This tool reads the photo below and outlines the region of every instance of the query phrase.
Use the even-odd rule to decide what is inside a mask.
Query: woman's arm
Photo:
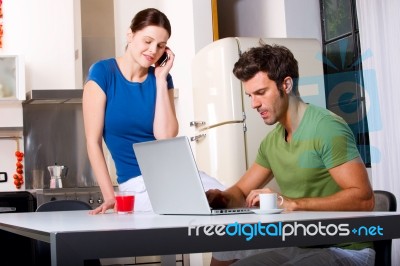
[[[169,72],[172,67],[174,59],[174,55],[171,50],[167,47],[166,51],[169,55],[169,59],[164,66],[156,67],[155,72],[156,78],[157,94],[155,110],[155,116],[153,125],[154,135],[156,139],[171,138],[177,136],[179,129],[179,125],[176,116],[175,108],[174,103],[174,92],[172,88],[168,90],[167,83],[167,77]]]
[[[99,86],[93,81],[88,81],[84,87],[83,96],[83,112],[84,124],[87,146],[88,156],[94,173],[103,195],[104,203],[100,206],[92,211],[91,212],[92,214],[103,213],[108,209],[113,209],[115,204],[114,190],[103,153],[102,143],[106,100],[106,96]]]

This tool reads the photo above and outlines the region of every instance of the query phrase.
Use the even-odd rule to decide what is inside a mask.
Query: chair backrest
[[[375,200],[375,204],[374,211],[396,211],[397,209],[397,204],[396,197],[391,192],[387,191],[379,190],[375,190],[374,192]]]
[[[397,203],[395,195],[388,191],[378,190],[374,190],[375,204],[374,211],[397,211]],[[391,266],[391,261],[392,239],[387,239],[389,240],[384,240],[374,241],[374,248],[376,253],[375,258],[375,265],[379,266],[383,265],[387,266]]]
[[[84,210],[91,210],[92,208],[90,204],[82,201],[76,200],[54,200],[56,201],[52,201],[41,204],[36,210],[36,212],[42,212],[59,211],[63,211]]]

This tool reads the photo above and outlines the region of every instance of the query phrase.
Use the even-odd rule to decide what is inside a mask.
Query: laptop
[[[251,208],[217,209],[212,209],[209,205],[195,160],[188,138],[184,136],[174,138],[144,142],[133,144],[133,148],[138,161],[153,210],[156,214],[191,215],[202,215],[252,213]]]

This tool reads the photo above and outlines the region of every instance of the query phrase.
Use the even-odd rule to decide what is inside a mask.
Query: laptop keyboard
[[[212,213],[217,214],[233,214],[250,213],[255,213],[252,210],[252,208],[233,208],[231,209],[211,209]]]

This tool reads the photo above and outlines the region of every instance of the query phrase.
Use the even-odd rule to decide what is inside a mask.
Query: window
[[[371,164],[369,148],[368,125],[366,115],[366,104],[362,73],[362,64],[359,37],[359,32],[356,11],[356,5],[355,0],[320,0],[324,68],[326,91],[326,101],[328,109],[344,118],[353,132],[360,154],[368,168]]]

